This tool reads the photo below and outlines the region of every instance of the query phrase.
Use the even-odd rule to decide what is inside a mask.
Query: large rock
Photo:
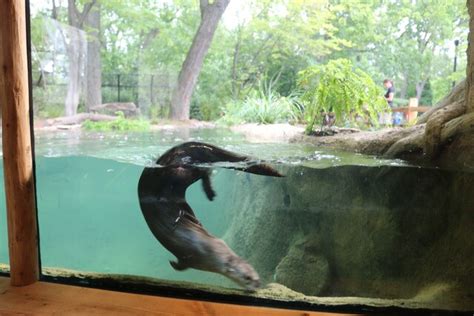
[[[234,217],[224,238],[236,252],[253,264],[264,282],[280,282],[296,291],[309,295],[348,296],[407,299],[416,297],[427,288],[435,287],[439,284],[450,284],[446,291],[463,294],[468,298],[474,296],[474,289],[470,283],[474,278],[474,241],[472,237],[474,194],[474,173],[435,169],[385,166],[381,167],[344,166],[322,169],[313,169],[300,167],[281,167],[286,178],[273,178],[250,175],[240,176],[234,185],[235,193],[228,203],[229,213]]]
[[[304,293],[308,295],[320,295],[328,284],[329,276],[329,265],[327,260],[324,256],[315,254],[314,251],[307,243],[316,242],[317,244],[317,239],[310,239],[310,240],[297,244],[290,248],[289,252],[279,263],[275,270],[274,280],[279,283],[284,285],[289,288],[298,292]]]
[[[138,107],[132,102],[123,102],[121,103],[107,103],[91,107],[90,110],[91,112],[104,114],[111,115],[117,115],[117,112],[121,112],[123,113],[125,117],[135,117],[139,115],[140,111]]]

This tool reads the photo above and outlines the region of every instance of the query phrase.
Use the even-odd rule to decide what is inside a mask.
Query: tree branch
[[[57,11],[57,7],[55,1],[56,0],[52,0],[52,11],[51,15],[52,19],[58,20],[57,19],[58,16]]]
[[[75,3],[75,0],[68,0],[68,16],[69,24],[74,27],[77,27],[77,24],[79,13]]]
[[[80,13],[79,20],[79,25],[81,29],[83,28],[83,24],[93,6],[96,4],[97,0],[92,0],[92,1],[84,5],[84,8],[82,13]]]

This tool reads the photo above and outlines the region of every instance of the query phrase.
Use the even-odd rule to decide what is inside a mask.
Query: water
[[[474,174],[470,173],[414,167],[397,160],[382,160],[366,156],[321,150],[308,145],[294,144],[249,144],[240,136],[225,130],[198,130],[194,131],[169,131],[109,134],[67,132],[38,134],[36,138],[36,165],[42,266],[99,272],[138,275],[173,280],[184,280],[208,284],[236,287],[233,283],[218,275],[194,270],[176,272],[167,262],[175,258],[159,244],[148,229],[140,210],[137,194],[137,183],[144,166],[148,165],[171,146],[190,140],[209,142],[233,151],[267,160],[287,177],[271,178],[220,168],[215,169],[211,178],[218,197],[212,202],[207,200],[198,182],[187,190],[187,200],[206,229],[212,234],[224,239],[233,250],[252,264],[259,273],[264,284],[276,282],[292,290],[310,296],[349,296],[407,300],[430,308],[457,309],[474,308],[474,293],[469,280],[474,280],[474,243],[471,232],[474,223],[473,204]],[[0,262],[7,262],[5,221],[0,221]]]

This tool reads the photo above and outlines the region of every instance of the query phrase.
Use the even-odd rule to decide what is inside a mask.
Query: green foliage
[[[433,93],[430,81],[428,81],[425,86],[420,99],[419,102],[420,105],[432,105],[433,97]]]
[[[129,119],[125,118],[123,112],[119,111],[117,113],[118,119],[111,121],[105,121],[95,122],[88,120],[83,123],[82,127],[87,130],[96,131],[146,131],[150,129],[150,124],[148,121],[139,119]]]
[[[288,95],[291,103],[296,104],[293,97],[298,87],[298,72],[312,65],[324,64],[333,59],[344,58],[352,61],[354,66],[363,70],[381,86],[384,78],[394,79],[397,98],[407,99],[415,96],[415,84],[426,81],[422,104],[435,103],[451,89],[452,81],[459,82],[465,75],[468,17],[464,0],[447,0],[437,6],[425,1],[295,0],[247,0],[232,2],[218,27],[203,65],[192,99],[192,117],[207,120],[216,120],[225,112],[224,121],[243,117],[247,120],[261,121],[284,120],[280,118],[272,118],[274,112],[265,110],[285,101],[275,101]],[[163,96],[170,95],[201,18],[198,1],[192,0],[155,1],[151,0],[101,0],[101,42],[102,74],[113,74],[156,75],[154,85],[161,97],[147,98],[148,103],[139,101],[142,112],[155,121],[167,115],[169,100]],[[54,49],[44,38],[51,30],[51,5],[41,5],[37,15],[32,17],[32,57],[33,73],[53,68],[59,78],[67,78],[67,70],[62,67],[60,58],[54,59]],[[35,94],[35,115],[59,115],[58,109],[64,102],[65,87],[57,85],[54,94],[59,100],[50,101],[54,93]],[[122,77],[121,101],[135,101],[137,95],[134,87],[138,82],[140,97],[151,90],[149,82],[129,81]],[[305,108],[292,105],[292,114],[286,119],[299,120],[313,110],[307,104]],[[67,23],[67,1],[56,1],[58,18],[61,23]],[[258,92],[260,83],[276,79],[272,87],[272,100]],[[117,102],[117,92],[115,88],[103,87],[103,102]],[[454,39],[460,39],[458,50],[458,72],[452,74]],[[259,118],[250,118],[244,107],[261,109]],[[104,85],[115,85],[104,75],[102,79]],[[46,80],[46,85],[54,86],[53,80]],[[85,2],[76,2],[82,11]],[[162,102],[158,111],[153,107]]]
[[[394,106],[396,107],[407,106],[409,102],[409,99],[398,98],[394,98],[393,101]]]
[[[59,117],[64,115],[64,94],[60,87],[51,85],[45,85],[45,87],[33,87],[33,103],[34,115],[39,118],[52,118]]]
[[[298,105],[299,105],[296,97],[291,95],[286,97],[280,95],[273,90],[271,81],[270,83],[262,83],[257,91],[252,92],[251,94],[243,103],[234,101],[235,102],[229,102],[223,110],[224,115],[219,121],[222,123],[229,125],[245,123],[274,124],[273,123],[285,122],[297,119]]]
[[[202,120],[202,114],[200,109],[197,103],[195,102],[191,102],[190,107],[190,117],[191,119]]]
[[[377,113],[387,109],[387,104],[383,98],[383,92],[380,87],[375,84],[368,74],[360,69],[354,68],[351,62],[346,59],[337,59],[331,61],[325,65],[319,66],[312,66],[300,72],[299,86],[304,92],[302,99],[306,106],[306,111],[305,115],[308,124],[306,130],[306,134],[312,131],[320,112],[334,112],[338,120],[346,120],[353,121],[356,116],[364,118],[370,118],[374,124],[377,124]]]

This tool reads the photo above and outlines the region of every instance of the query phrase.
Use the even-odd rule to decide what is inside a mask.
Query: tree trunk
[[[171,111],[170,116],[172,119],[183,120],[189,119],[190,105],[191,97],[197,81],[205,57],[212,41],[212,39],[220,19],[230,1],[231,0],[216,0],[211,4],[205,0],[200,0],[201,14],[201,22],[193,40],[192,44],[189,50],[180,72],[177,85],[173,93],[171,104]]]
[[[65,115],[67,116],[76,115],[79,103],[80,92],[81,70],[81,66],[83,63],[83,47],[82,43],[83,37],[81,33],[82,31],[78,29],[73,27],[69,27],[68,31],[69,35],[69,43],[67,47],[68,56],[69,62],[68,85],[67,93],[65,101]]]
[[[85,57],[86,51],[85,42],[86,40],[82,30],[84,27],[84,23],[93,6],[96,4],[96,0],[92,0],[85,4],[82,13],[77,8],[75,0],[68,0],[68,22],[70,26],[68,31],[69,35],[69,42],[66,41],[67,50],[69,61],[68,88],[65,104],[65,116],[76,115],[78,106],[81,88],[81,72]]]
[[[102,104],[101,83],[101,67],[100,44],[100,5],[98,2],[89,12],[85,20],[85,27],[87,31],[87,52],[86,75],[86,97],[85,101],[86,111],[87,113],[91,107]]]
[[[415,84],[417,85],[415,86],[416,92],[416,97],[419,101],[421,99],[423,91],[427,81],[428,80],[424,79]]]

